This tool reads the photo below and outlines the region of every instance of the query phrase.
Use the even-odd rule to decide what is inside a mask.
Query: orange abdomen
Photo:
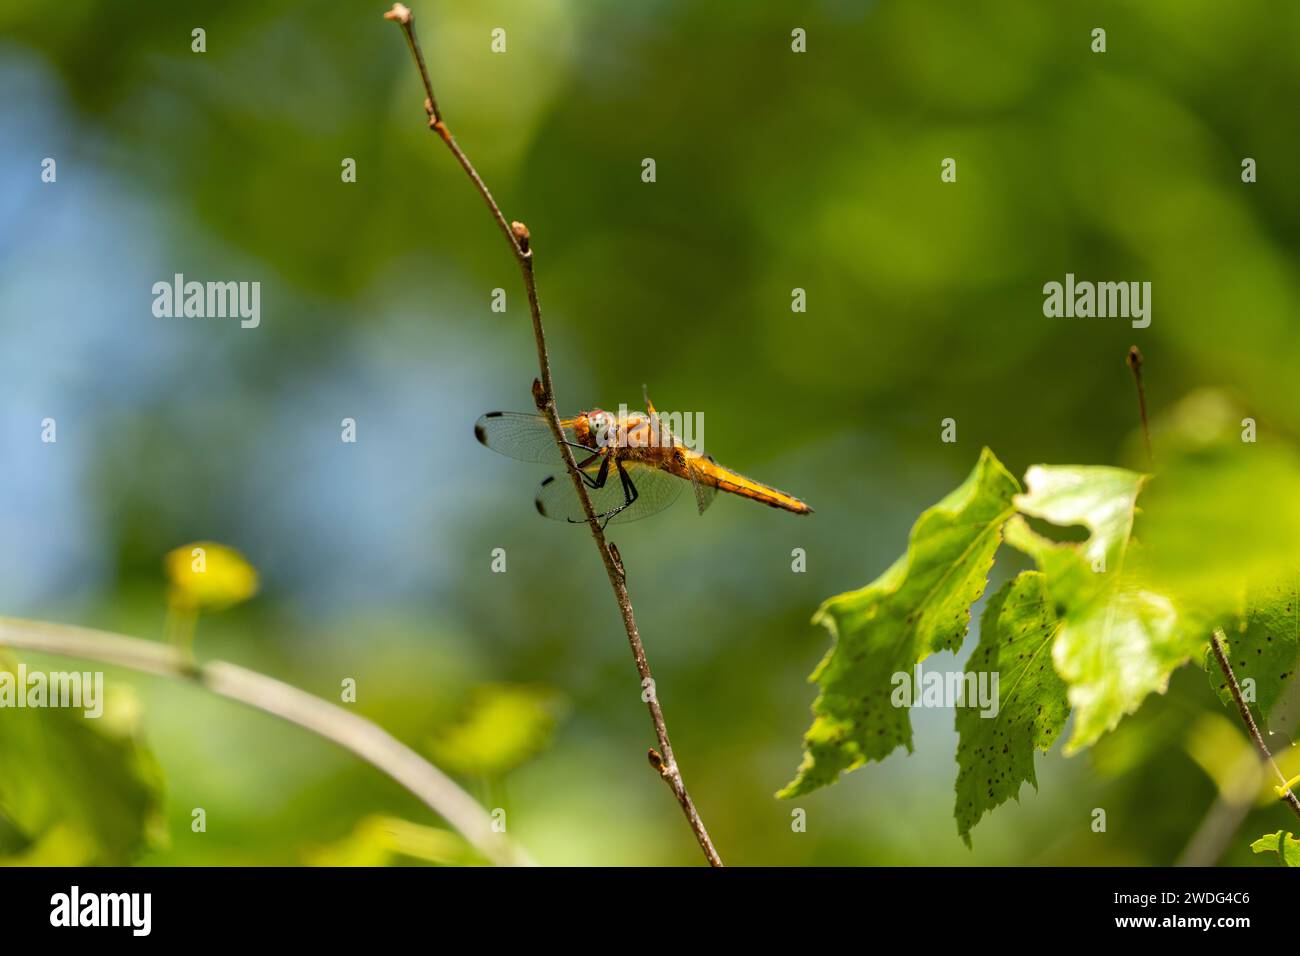
[[[814,510],[800,500],[775,488],[753,480],[707,459],[701,459],[690,462],[700,480],[723,491],[764,503],[770,506],[799,514],[809,514]]]

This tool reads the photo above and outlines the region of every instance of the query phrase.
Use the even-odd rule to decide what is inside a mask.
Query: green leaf
[[[966,672],[977,679],[980,673],[997,675],[997,710],[988,714],[976,706],[957,706],[956,726],[959,736],[955,815],[960,835],[970,845],[970,830],[985,813],[1018,794],[1023,781],[1037,787],[1034,765],[1034,750],[1048,751],[1062,731],[1069,714],[1066,686],[1052,664],[1052,645],[1060,626],[1040,572],[1026,571],[1004,585],[989,601],[981,618],[980,642],[966,664]]]
[[[1269,853],[1277,854],[1279,865],[1289,867],[1300,867],[1300,840],[1296,840],[1289,832],[1280,831],[1276,833],[1265,835],[1251,844],[1251,848],[1256,854]]]
[[[907,552],[886,572],[867,587],[826,600],[813,619],[830,630],[834,644],[810,679],[819,683],[821,691],[813,706],[814,722],[804,738],[805,755],[796,779],[777,795],[787,799],[827,785],[867,761],[882,759],[899,746],[911,747],[911,727],[907,708],[891,705],[893,674],[909,672],[930,653],[959,647],[969,625],[971,604],[983,593],[1005,521],[1014,513],[1013,498],[1020,488],[1016,480],[987,448],[966,481],[939,503],[922,514],[911,531]]]
[[[4,862],[74,865],[123,865],[157,840],[161,832],[162,776],[154,758],[138,739],[134,710],[121,694],[109,698],[101,718],[87,718],[82,711],[64,708],[6,708],[0,712],[0,814],[7,822],[6,827],[23,835],[20,847],[9,837],[13,852]],[[0,662],[0,672],[16,675],[16,670]]]
[[[1076,544],[1054,542],[1033,531],[1019,515],[1007,525],[1007,541],[1035,558],[1062,624],[1052,652],[1056,669],[1069,686],[1069,701],[1075,712],[1074,730],[1065,752],[1072,753],[1088,746],[1138,708],[1150,692],[1164,692],[1171,672],[1192,657],[1208,638],[1203,628],[1180,616],[1170,598],[1147,588],[1131,538],[1136,501],[1146,477],[1120,468],[1076,466],[1034,466],[1026,475],[1027,492],[1016,500],[1022,513],[1064,526],[1083,525],[1091,532],[1087,540]]]
[[[1287,710],[1295,704],[1282,692],[1296,674],[1300,655],[1300,571],[1294,570],[1265,584],[1251,587],[1246,592],[1245,610],[1235,634],[1230,636],[1227,649],[1230,663],[1246,698],[1267,726],[1289,727]],[[1226,705],[1235,705],[1220,669],[1214,667],[1209,670],[1211,682]]]
[[[1040,518],[1059,526],[1084,525],[1092,534],[1077,549],[1089,563],[1109,562],[1116,556],[1122,557],[1130,538],[1137,497],[1147,477],[1125,469],[1101,466],[1037,466],[1030,467],[1025,476],[1026,493],[1016,496],[1016,506],[1024,514]]]
[[[461,720],[442,729],[432,737],[429,747],[436,763],[452,772],[473,776],[499,777],[547,748],[553,735],[560,707],[558,697],[552,689],[537,686],[492,684],[474,688]]]

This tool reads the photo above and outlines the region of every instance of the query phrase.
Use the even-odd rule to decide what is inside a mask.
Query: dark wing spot
[[[543,505],[540,492],[535,501],[535,507],[539,514],[545,517],[548,517]],[[539,485],[542,490],[555,480],[555,475],[545,477]]]
[[[500,411],[485,413],[475,425],[475,435],[477,440],[485,446],[489,446],[486,439],[486,431],[482,424],[484,420],[494,418],[502,417],[504,413]]]

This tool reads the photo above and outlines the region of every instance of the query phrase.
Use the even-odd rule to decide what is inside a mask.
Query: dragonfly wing
[[[637,466],[629,464],[626,469],[628,478],[634,489],[634,502],[612,518],[611,523],[625,523],[638,520],[660,512],[672,504],[681,493],[684,483],[681,479],[669,473],[650,466]],[[615,483],[617,475],[610,478],[608,483]]]
[[[699,514],[703,514],[713,502],[717,494],[716,486],[706,483],[696,469],[692,467],[690,470],[691,478]]]
[[[658,469],[627,464],[626,469],[629,486],[625,488],[616,467],[611,466],[601,487],[587,490],[596,515],[616,523],[638,520],[656,513],[669,506],[681,492],[683,481]],[[585,512],[568,475],[562,473],[545,478],[537,490],[536,508],[543,516],[557,520],[580,523],[586,522]],[[585,473],[595,478],[599,471],[589,467]]]
[[[535,501],[536,510],[545,517],[566,522],[586,522],[586,517],[581,502],[567,473],[559,473],[547,477],[540,483]],[[587,491],[595,512],[599,515],[617,508],[625,502],[626,496],[617,477],[617,472],[611,468],[609,474],[614,474],[614,478],[607,477],[604,485],[599,488],[592,488],[589,481]],[[599,468],[588,468],[583,471],[590,479],[597,480]]]
[[[546,418],[541,415],[499,411],[488,413],[480,417],[475,424],[475,436],[479,442],[489,449],[518,460],[551,465],[563,464],[563,459],[558,449]],[[566,429],[566,439],[575,440],[571,430]]]

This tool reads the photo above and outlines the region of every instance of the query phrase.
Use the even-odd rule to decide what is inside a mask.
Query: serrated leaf
[[[1251,848],[1256,854],[1273,853],[1277,855],[1279,865],[1289,867],[1300,867],[1300,840],[1296,840],[1290,832],[1280,831],[1276,833],[1265,835],[1251,844]]]
[[[1137,570],[1131,539],[1137,497],[1145,476],[1124,469],[1080,466],[1034,466],[1026,475],[1027,492],[1016,500],[1021,512],[1065,526],[1083,525],[1092,532],[1086,542],[1059,544],[1035,533],[1019,515],[1007,525],[1007,541],[1033,557],[1042,572],[1062,625],[1052,651],[1055,668],[1069,686],[1069,701],[1075,712],[1074,730],[1065,752],[1073,753],[1088,746],[1138,708],[1150,692],[1164,693],[1171,672],[1191,658],[1207,639],[1203,629],[1180,617],[1171,599],[1144,586],[1144,576]]]
[[[834,644],[811,677],[822,689],[813,706],[815,719],[804,740],[805,756],[795,780],[777,795],[788,798],[825,786],[867,761],[881,759],[901,745],[911,749],[911,726],[907,709],[891,704],[892,675],[910,671],[931,652],[958,648],[969,626],[971,605],[983,593],[1005,521],[1015,512],[1012,501],[1020,486],[989,449],[984,449],[974,470],[960,487],[921,515],[911,531],[907,552],[877,580],[861,589],[826,600],[813,619],[830,630]]]
[[[1251,707],[1269,728],[1290,726],[1288,710],[1295,703],[1283,692],[1295,677],[1300,661],[1300,571],[1293,570],[1266,583],[1249,587],[1246,592],[1244,612],[1238,628],[1227,642],[1229,661]],[[1216,667],[1210,669],[1210,679],[1224,704],[1232,706],[1234,702],[1221,671]]]
[[[1122,556],[1130,538],[1137,497],[1147,477],[1125,469],[1101,466],[1051,466],[1035,465],[1025,475],[1026,493],[1017,496],[1015,504],[1022,513],[1043,519],[1059,526],[1083,525],[1092,533],[1077,549],[1089,563],[1109,562],[1116,555]]]
[[[0,709],[0,814],[23,839],[7,862],[71,865],[123,865],[155,841],[161,828],[162,776],[152,753],[141,744],[129,715],[109,707],[102,718],[86,718],[80,710],[49,708]],[[0,663],[0,670],[12,674],[14,670]]]
[[[1066,685],[1052,666],[1052,646],[1060,626],[1041,573],[1028,570],[1007,583],[990,599],[981,618],[980,642],[965,666],[968,675],[998,674],[997,713],[987,713],[976,706],[956,707],[956,728],[959,736],[955,815],[959,833],[969,846],[971,829],[985,813],[1018,794],[1024,781],[1037,788],[1034,761],[1035,750],[1048,751],[1062,731],[1069,714]]]

